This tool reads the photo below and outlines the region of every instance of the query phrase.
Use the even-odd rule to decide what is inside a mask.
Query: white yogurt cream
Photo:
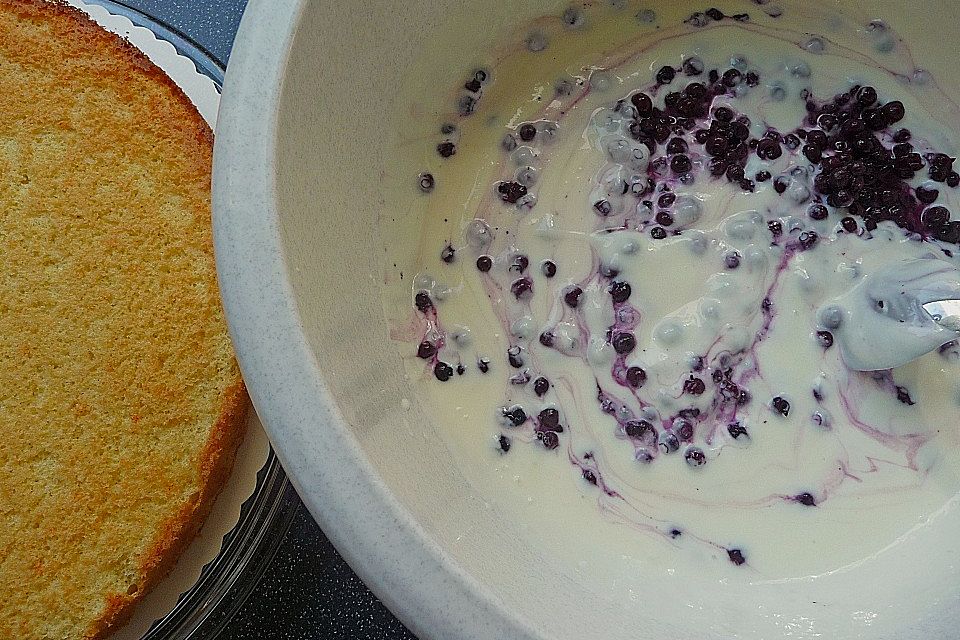
[[[433,408],[447,445],[467,477],[545,553],[616,581],[639,571],[794,579],[841,571],[880,553],[928,522],[960,488],[960,354],[949,333],[926,324],[920,342],[943,339],[944,347],[901,368],[864,374],[853,369],[902,338],[879,313],[867,333],[854,333],[848,312],[880,276],[905,281],[960,267],[948,216],[958,209],[958,192],[934,153],[954,154],[958,109],[888,24],[873,17],[816,12],[808,7],[762,3],[724,7],[720,20],[695,4],[658,15],[640,6],[594,6],[526,26],[477,73],[465,69],[466,88],[450,98],[461,111],[448,116],[454,126],[402,144],[437,149],[415,206],[426,212],[420,234],[418,274],[400,281],[387,309],[418,393]],[[834,185],[829,199],[817,174],[835,172],[807,154],[808,110],[865,85],[876,89],[879,101],[871,109],[900,100],[906,115],[872,133],[879,146],[923,159],[914,170],[900,163],[901,226],[856,206]],[[630,97],[643,91],[660,110],[691,82],[709,84],[713,69],[731,85],[704,101],[690,128],[682,125],[651,150],[636,127],[646,106]],[[744,115],[746,162],[730,181],[697,138],[697,131]],[[823,156],[854,152],[831,139],[821,148]],[[401,176],[404,190],[417,188],[416,171]],[[832,135],[841,129],[829,120],[817,122]],[[400,94],[399,104],[415,104],[416,96]],[[805,139],[784,139],[800,128]]]

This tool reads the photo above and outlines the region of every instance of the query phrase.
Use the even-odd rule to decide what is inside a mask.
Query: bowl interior
[[[232,62],[218,142],[216,190],[218,249],[225,298],[243,367],[260,414],[299,490],[335,543],[373,588],[414,630],[430,637],[769,638],[773,637],[918,638],[958,623],[958,589],[931,594],[923,589],[922,571],[954,572],[950,562],[925,563],[923,549],[951,547],[943,531],[930,527],[907,544],[898,558],[812,583],[759,584],[710,580],[613,583],[585,567],[568,566],[517,536],[518,523],[503,517],[471,486],[446,450],[432,414],[413,393],[384,312],[384,291],[404,287],[388,276],[385,247],[409,246],[409,273],[413,273],[421,213],[394,209],[398,200],[382,190],[397,167],[413,176],[419,169],[385,142],[406,121],[441,114],[417,112],[394,100],[400,80],[456,88],[465,72],[527,19],[563,11],[566,3],[517,0],[508,8],[497,0],[339,3],[252,2]],[[913,55],[940,78],[957,76],[939,45],[960,34],[948,3],[926,2],[913,21],[897,25]],[[885,1],[868,3],[880,16],[904,11]],[[384,221],[405,215],[406,230]]]

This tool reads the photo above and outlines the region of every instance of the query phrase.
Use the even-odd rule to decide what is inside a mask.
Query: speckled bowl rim
[[[467,574],[427,534],[378,477],[340,413],[307,342],[287,273],[279,230],[275,167],[279,101],[289,54],[307,0],[252,0],[244,13],[228,65],[215,142],[213,182],[213,224],[217,266],[228,323],[249,392],[278,455],[299,494],[328,537],[358,575],[406,626],[422,638],[477,640],[508,638],[522,640],[546,637],[507,609],[494,593]]]

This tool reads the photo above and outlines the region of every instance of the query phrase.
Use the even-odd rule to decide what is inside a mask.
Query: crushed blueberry
[[[527,415],[523,408],[515,405],[511,407],[503,407],[501,410],[502,415],[509,423],[511,425],[515,427],[522,425],[527,419]]]
[[[505,182],[500,182],[497,187],[497,191],[501,199],[505,202],[513,204],[517,202],[528,193],[527,187],[518,182],[509,181]]]
[[[896,386],[896,394],[898,401],[904,404],[912,406],[912,405],[917,404],[913,401],[909,392],[905,387],[901,386]]]
[[[727,425],[727,430],[731,437],[738,439],[742,437],[749,437],[749,434],[746,428],[739,422],[735,422]]]
[[[437,147],[437,151],[440,156],[444,158],[448,158],[456,154],[456,147],[454,143],[450,141],[445,141],[440,143]]]
[[[453,368],[447,363],[440,361],[434,366],[434,375],[436,379],[442,382],[448,381],[453,376],[454,372]]]
[[[425,313],[434,307],[433,303],[429,295],[426,291],[419,291],[415,296],[415,306],[421,313]]]
[[[788,417],[790,410],[790,403],[784,398],[780,396],[775,396],[770,403],[773,410],[784,417]]]

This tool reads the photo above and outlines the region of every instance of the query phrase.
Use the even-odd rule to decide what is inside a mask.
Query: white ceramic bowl
[[[756,587],[697,583],[659,600],[667,603],[652,610],[641,596],[626,607],[588,587],[512,535],[511,524],[497,517],[451,463],[430,419],[410,392],[396,347],[392,346],[382,307],[383,272],[377,188],[352,190],[354,181],[376,186],[384,162],[377,124],[383,109],[391,109],[392,84],[433,35],[458,33],[466,61],[437,61],[438,82],[453,82],[475,51],[485,51],[524,14],[557,13],[566,3],[514,0],[508,15],[497,0],[323,2],[302,0],[252,0],[241,25],[228,71],[216,142],[214,182],[215,238],[224,301],[239,357],[254,403],[295,486],[330,538],[360,576],[412,630],[425,639],[625,638],[662,639],[779,638],[906,639],[954,637],[960,618],[957,588],[934,594],[901,585],[924,585],[922,571],[955,573],[955,556],[942,554],[938,565],[919,561],[925,548],[953,548],[957,542],[939,539],[935,527],[904,550],[904,556],[858,578],[863,588],[851,589],[849,579]],[[929,43],[918,48],[918,59],[937,54]],[[929,6],[945,17],[952,7],[931,2]]]

